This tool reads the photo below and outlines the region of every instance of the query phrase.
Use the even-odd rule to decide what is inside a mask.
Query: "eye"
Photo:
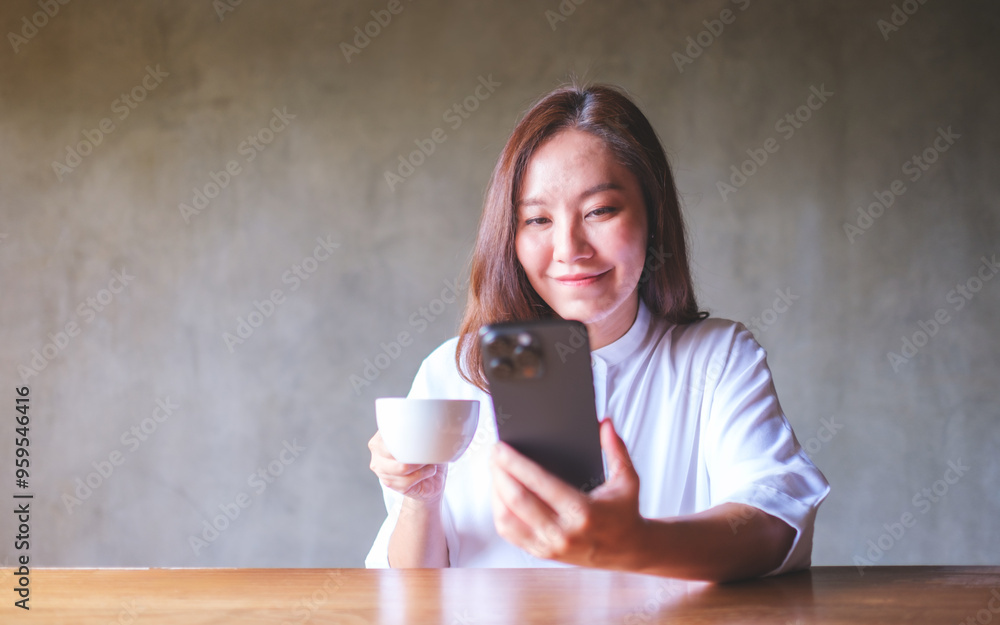
[[[595,209],[589,212],[588,215],[589,216],[601,217],[606,216],[613,214],[619,210],[615,207],[609,206],[603,206]]]
[[[538,216],[540,217],[535,217],[529,218],[524,221],[524,226],[539,225],[543,225],[549,222],[549,219],[546,217],[542,217]]]

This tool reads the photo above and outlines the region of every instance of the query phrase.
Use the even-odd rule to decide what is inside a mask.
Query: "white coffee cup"
[[[456,461],[468,447],[475,435],[479,413],[479,400],[429,399],[394,398],[376,398],[376,418],[379,431],[389,451],[397,461],[408,464],[442,464]]]

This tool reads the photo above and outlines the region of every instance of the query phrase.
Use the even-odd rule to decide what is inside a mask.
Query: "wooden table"
[[[404,624],[483,625],[494,623],[561,623],[637,625],[651,623],[762,623],[784,625],[815,623],[922,623],[946,625],[1000,623],[1000,567],[871,567],[861,577],[855,567],[817,567],[811,571],[735,584],[717,585],[584,569],[447,569],[443,570],[283,569],[39,569],[30,571],[30,613],[13,607],[15,579],[10,569],[0,570],[0,623],[13,625],[22,623],[150,625],[169,622],[190,625],[224,623]]]

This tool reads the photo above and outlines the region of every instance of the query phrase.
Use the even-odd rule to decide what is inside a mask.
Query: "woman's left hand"
[[[645,520],[640,516],[638,503],[639,479],[623,442],[616,433],[609,417],[600,423],[601,446],[606,455],[609,474],[604,484],[586,494],[570,486],[503,442],[497,444],[492,457],[493,492],[492,501],[495,526],[501,537],[537,557],[583,566],[618,569],[634,568],[630,558],[641,552]]]

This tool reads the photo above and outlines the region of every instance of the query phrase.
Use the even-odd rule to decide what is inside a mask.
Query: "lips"
[[[598,273],[582,273],[568,274],[563,276],[559,276],[555,278],[558,282],[566,286],[587,286],[596,282],[611,271],[609,270]]]

